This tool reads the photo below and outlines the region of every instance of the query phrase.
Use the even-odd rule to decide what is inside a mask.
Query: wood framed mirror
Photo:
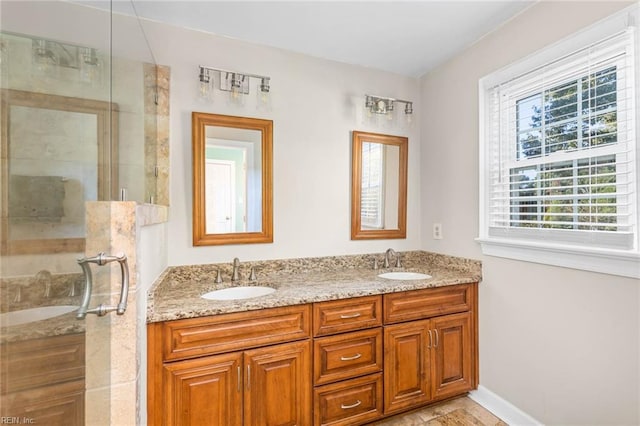
[[[272,140],[273,124],[272,120],[192,112],[193,184],[193,246],[258,243],[273,243],[272,168]]]
[[[70,253],[83,253],[85,248],[85,201],[117,199],[118,175],[118,105],[103,101],[8,89],[1,89],[1,150],[2,172],[0,176],[1,200],[2,198],[0,252],[5,255]]]
[[[351,240],[374,239],[399,239],[406,238],[407,185],[408,138],[399,136],[353,131],[352,136],[352,169]]]

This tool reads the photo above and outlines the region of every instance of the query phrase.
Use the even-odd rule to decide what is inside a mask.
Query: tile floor
[[[378,422],[371,423],[371,426],[465,426],[469,425],[486,426],[507,426],[507,424],[468,397],[461,397],[456,399],[391,417]]]

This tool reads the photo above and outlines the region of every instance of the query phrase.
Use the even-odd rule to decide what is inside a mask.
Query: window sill
[[[477,238],[476,240],[481,244],[483,255],[492,256],[562,267],[634,278],[640,278],[640,253],[627,251],[585,248],[567,245],[530,242],[526,242],[510,239],[488,238]]]

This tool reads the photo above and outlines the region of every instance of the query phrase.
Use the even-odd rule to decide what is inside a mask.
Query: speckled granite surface
[[[478,261],[419,251],[401,253],[404,268],[373,269],[373,259],[377,258],[381,266],[385,254],[358,255],[251,262],[241,262],[240,271],[242,280],[231,283],[231,263],[172,267],[167,269],[159,278],[150,291],[148,302],[147,323],[277,307],[371,295],[475,282],[481,280],[481,265]],[[216,301],[202,299],[199,295],[218,289],[246,285],[274,287],[276,291],[269,295],[244,300]],[[378,273],[398,270],[403,271],[421,272],[433,276],[429,279],[404,281],[379,278]],[[247,277],[251,266],[256,267],[258,279],[250,282]],[[214,279],[219,268],[225,282],[216,285]]]
[[[67,314],[44,320],[20,325],[7,327],[3,325],[0,328],[0,344],[10,343],[20,341],[77,333],[83,333],[85,330],[85,321],[76,319],[74,311]]]
[[[79,306],[84,290],[84,278],[82,274],[51,274],[50,298],[43,297],[44,286],[32,277],[22,277],[4,278],[0,280],[0,293],[7,295],[9,297],[3,297],[0,306],[0,312],[14,311],[52,305],[64,305]],[[85,322],[77,320],[74,313],[69,313],[57,317],[15,326],[8,326],[0,315],[0,344],[52,336],[85,332]],[[71,285],[75,285],[75,296],[69,297]],[[21,293],[20,302],[16,302],[15,297],[19,287]]]

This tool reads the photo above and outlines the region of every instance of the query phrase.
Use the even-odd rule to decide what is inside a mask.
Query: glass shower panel
[[[0,2],[0,34],[1,144],[0,303],[0,416],[21,423],[60,425],[106,424],[110,421],[108,408],[99,414],[86,405],[89,393],[103,401],[109,401],[110,377],[110,354],[109,316],[79,320],[75,313],[85,291],[85,282],[77,259],[94,253],[86,253],[88,223],[104,218],[86,216],[86,202],[110,200],[117,195],[119,130],[118,107],[111,99],[111,28],[109,12],[99,11],[65,2],[22,2]],[[87,338],[100,330],[100,350],[96,351],[96,341]],[[97,273],[94,286],[100,296],[102,276]]]
[[[157,70],[155,59],[148,43],[143,24],[135,18],[136,12],[132,2],[117,2],[117,14],[113,14],[112,29],[112,53],[113,63],[112,86],[112,100],[119,105],[120,132],[119,136],[120,142],[118,156],[120,199],[142,203],[157,203],[157,108]]]

